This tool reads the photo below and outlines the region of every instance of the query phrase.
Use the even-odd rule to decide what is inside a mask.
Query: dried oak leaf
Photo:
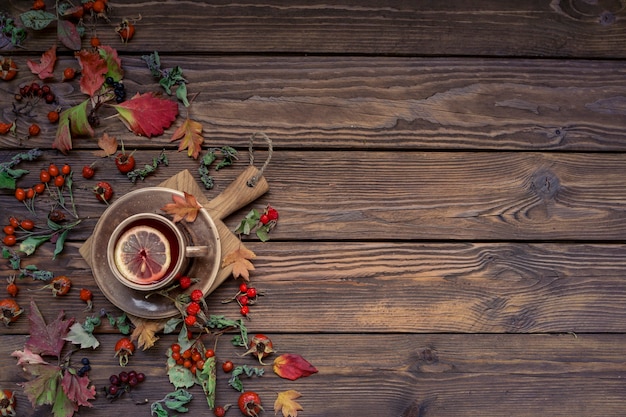
[[[151,93],[147,93],[141,94],[137,93],[133,98],[117,105],[113,105],[121,119],[128,129],[139,135],[150,137],[162,134],[175,120],[178,114],[178,104],[174,101],[157,97]]]
[[[53,45],[49,50],[43,53],[39,63],[29,60],[27,60],[27,64],[33,74],[37,75],[41,80],[44,80],[53,77],[53,72],[54,66],[56,62],[56,45]]]
[[[202,131],[203,127],[201,123],[187,118],[183,124],[176,129],[170,140],[172,142],[181,139],[178,150],[179,152],[187,149],[188,156],[197,159],[200,153],[204,139],[202,135]]]
[[[138,342],[138,346],[143,350],[147,350],[153,346],[159,338],[156,334],[162,327],[161,323],[159,321],[149,320],[132,320],[135,327],[130,337]]]
[[[293,390],[289,390],[278,393],[277,399],[275,400],[274,407],[275,414],[282,410],[283,417],[297,417],[299,411],[303,410],[302,406],[294,400],[302,396],[300,392]]]
[[[69,332],[70,327],[74,323],[74,319],[63,320],[64,312],[60,311],[58,317],[52,322],[47,325],[40,311],[34,301],[30,301],[30,305],[31,311],[29,315],[29,331],[30,335],[25,345],[25,348],[42,356],[47,355],[59,357],[65,343],[65,339]]]
[[[283,354],[274,359],[273,365],[273,369],[276,374],[281,377],[292,381],[302,377],[306,377],[318,372],[318,370],[301,356],[297,354]]]
[[[103,157],[107,157],[113,155],[117,152],[118,146],[118,142],[116,138],[112,136],[110,136],[105,132],[102,137],[98,139],[98,145],[100,150],[94,152],[95,156]]]
[[[176,194],[172,194],[172,199],[175,203],[169,203],[162,207],[161,210],[173,216],[173,222],[176,223],[184,219],[188,222],[194,222],[196,219],[199,211],[202,207],[193,195],[184,192],[184,198]]]
[[[80,91],[92,97],[101,88],[105,80],[105,75],[108,70],[106,61],[101,57],[98,51],[84,49],[75,53],[75,55],[81,68]]]
[[[249,271],[254,270],[255,268],[250,260],[256,257],[255,253],[248,249],[241,246],[241,247],[225,256],[222,262],[222,268],[232,264],[232,274],[234,278],[242,277],[244,280],[249,281]]]

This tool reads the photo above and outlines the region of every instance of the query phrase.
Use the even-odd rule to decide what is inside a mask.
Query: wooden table
[[[302,392],[300,416],[623,416],[626,408],[625,364],[626,320],[626,139],[626,14],[623,1],[450,1],[438,2],[376,1],[315,3],[300,1],[247,4],[216,1],[159,2],[111,1],[110,25],[99,19],[96,30],[102,44],[119,50],[128,95],[161,90],[140,57],[157,50],[165,67],[181,66],[192,101],[188,115],[203,124],[206,149],[232,145],[242,156],[232,167],[215,172],[215,187],[203,194],[212,200],[247,167],[247,144],[253,132],[264,132],[273,140],[274,153],[265,174],[271,191],[225,220],[231,231],[251,208],[275,207],[281,215],[268,243],[245,237],[243,243],[257,254],[251,283],[265,292],[246,323],[250,333],[267,333],[280,352],[300,353],[320,370],[315,375],[292,382],[268,374],[245,381],[245,386],[260,393],[269,416],[277,392],[292,389]],[[50,163],[69,163],[76,170],[97,160],[95,178],[87,181],[76,175],[75,190],[82,224],[70,233],[63,253],[53,261],[50,243],[22,262],[71,277],[74,287],[67,296],[54,298],[34,280],[22,279],[17,300],[25,309],[24,317],[0,331],[0,388],[16,390],[18,416],[49,416],[50,406],[32,408],[19,384],[27,380],[10,353],[23,348],[28,332],[29,301],[34,300],[49,321],[61,310],[80,321],[88,315],[78,295],[80,287],[93,290],[95,309],[121,314],[99,291],[87,262],[77,252],[106,208],[90,192],[96,181],[109,181],[115,187],[115,199],[135,189],[158,184],[186,168],[195,175],[199,162],[176,150],[179,143],[168,139],[188,114],[180,104],[180,117],[163,135],[148,139],[131,134],[118,119],[102,120],[95,137],[106,133],[123,141],[142,165],[164,150],[171,163],[136,185],[115,170],[113,160],[94,157],[96,138],[77,138],[67,157],[50,147],[57,128],[46,121],[47,106],[40,106],[17,120],[18,135],[0,135],[0,162],[20,151],[39,147],[44,156],[23,166],[36,172]],[[121,371],[112,349],[120,332],[105,324],[95,332],[102,345],[83,354],[91,359],[91,379],[99,390],[92,409],[81,407],[80,416],[150,415],[149,405],[138,405],[128,396],[111,403],[101,393],[109,375]],[[0,82],[1,121],[13,121],[12,103],[18,87],[34,80],[25,60],[36,60],[56,42],[54,29],[29,33],[21,48],[5,48],[1,54],[14,57],[21,70],[14,82]],[[153,348],[134,354],[128,366],[146,373],[149,380],[134,391],[133,400],[156,401],[172,390],[165,372],[165,353],[176,335],[163,335]],[[50,85],[63,109],[85,100],[77,81],[60,82],[61,69],[78,64],[70,51],[59,45],[55,76]],[[236,293],[239,281],[230,278],[207,299],[211,313],[239,318],[238,306],[220,301]],[[2,225],[12,216],[30,216],[11,191],[1,189]],[[222,339],[217,348],[218,360],[254,365],[255,361]],[[135,37],[124,45],[112,28],[123,19],[140,16]],[[217,403],[235,403],[239,394],[227,385],[228,375],[218,370]],[[201,390],[196,387],[189,415],[211,415]],[[4,1],[0,10],[16,16],[30,8],[30,1]],[[39,137],[23,137],[32,121],[42,125]],[[255,153],[257,165],[268,155],[262,142]],[[2,281],[15,272],[4,263],[0,273]],[[20,181],[25,187],[34,182],[33,174]]]

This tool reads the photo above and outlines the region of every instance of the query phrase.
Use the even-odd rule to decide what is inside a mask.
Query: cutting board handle
[[[269,190],[269,185],[263,176],[259,176],[259,170],[254,166],[250,165],[247,169],[240,174],[224,191],[207,203],[204,206],[213,218],[222,220],[229,215],[242,208],[259,198]],[[258,177],[254,186],[248,185],[254,177]]]

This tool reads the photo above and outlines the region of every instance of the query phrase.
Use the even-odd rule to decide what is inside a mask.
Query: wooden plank
[[[397,1],[381,3],[375,0],[361,1],[357,7],[342,1],[327,2],[323,5],[313,5],[305,1],[284,2],[274,1],[255,4],[243,4],[209,0],[153,4],[145,1],[120,0],[113,3],[109,14],[112,24],[105,24],[101,18],[96,31],[103,44],[119,45],[124,52],[142,53],[153,50],[178,53],[257,53],[337,54],[503,56],[534,56],[608,58],[626,58],[626,37],[624,29],[624,10],[620,2],[552,1],[528,0],[504,3],[495,0],[430,2],[415,2]],[[112,28],[124,18],[136,18],[141,15],[133,41],[124,46]],[[30,33],[23,46],[33,51],[49,49],[52,29],[39,34]],[[29,9],[30,4],[6,1],[1,10],[16,16]]]
[[[274,240],[490,240],[537,241],[556,240],[579,241],[622,241],[626,231],[625,210],[626,190],[622,185],[626,170],[623,156],[617,153],[536,153],[482,152],[404,152],[330,151],[322,152],[276,151],[265,175],[273,190],[256,202],[258,208],[270,203],[282,210],[281,226],[272,232]],[[183,169],[197,173],[197,162],[176,151],[169,151],[170,166],[161,168],[144,182],[132,184],[113,169],[113,161],[100,161],[102,167],[96,179],[115,182],[117,196],[142,186],[156,185]],[[91,189],[95,182],[76,178],[76,197],[80,202],[81,216],[87,219],[73,239],[86,239],[105,206],[94,199]],[[242,150],[242,160],[232,168],[218,171],[219,186],[206,194],[217,195],[247,164],[246,151]],[[24,166],[37,172],[50,161],[64,162],[67,158],[48,153],[46,158]],[[75,153],[72,157],[75,168],[93,162],[94,156]],[[12,198],[5,198],[7,207],[16,213],[27,212],[21,203]],[[161,151],[151,150],[136,153],[139,163],[148,162]],[[227,218],[225,223],[233,230],[249,207]],[[38,181],[31,176],[24,177],[22,184],[29,186]],[[7,160],[14,153],[1,151],[2,160]],[[259,151],[257,160],[262,161],[267,154]],[[1,195],[11,195],[6,189]]]
[[[250,134],[261,129],[271,137],[276,148],[344,149],[348,148],[404,150],[493,150],[625,151],[626,143],[621,136],[626,128],[625,107],[626,87],[623,82],[626,65],[623,61],[581,61],[480,59],[367,58],[363,57],[189,57],[177,55],[163,58],[164,67],[181,66],[187,79],[190,97],[197,94],[190,109],[191,116],[203,124],[207,145],[247,146]],[[50,148],[57,130],[46,119],[47,112],[57,106],[40,103],[29,114],[18,117],[18,137],[0,135],[0,148],[24,146]],[[168,141],[174,129],[182,123],[183,117],[162,136],[147,140],[130,133],[120,121],[105,119],[115,111],[103,107],[99,112],[101,124],[96,130],[97,138],[106,132],[123,140],[129,147],[172,146]],[[126,88],[129,97],[137,92],[162,91],[139,57],[122,56]],[[60,82],[60,71],[67,66],[78,67],[75,58],[61,57],[57,65],[58,78],[50,84],[63,109],[83,102],[86,96],[79,91],[78,82]],[[13,98],[19,86],[33,81],[25,62],[30,57],[15,57],[23,70],[15,81],[1,84],[0,107],[3,121],[14,121]],[[25,132],[32,121],[43,127],[41,136],[26,139]],[[82,138],[73,141],[76,149],[94,149],[97,141]],[[181,107],[181,116],[187,112]]]
[[[266,413],[271,413],[276,392],[294,388],[304,395],[299,399],[307,416],[345,415],[420,416],[431,414],[442,416],[529,416],[545,413],[556,416],[572,416],[578,411],[590,416],[599,410],[606,416],[619,416],[626,405],[622,377],[626,370],[623,360],[624,335],[592,334],[575,337],[567,335],[432,335],[356,334],[316,334],[312,342],[311,336],[269,333],[280,350],[300,353],[318,367],[319,373],[294,382],[279,379],[270,370],[261,378],[243,379],[244,387],[258,391],[266,407]],[[150,350],[137,352],[130,360],[129,368],[147,373],[147,381],[134,391],[134,401],[155,401],[173,389],[166,376],[164,351],[175,340],[173,336],[165,336]],[[4,388],[26,380],[8,353],[23,347],[24,337],[5,337],[0,349],[0,385]],[[100,394],[109,374],[121,371],[111,352],[99,349],[77,353],[72,360],[85,356],[90,358],[93,370],[91,377]],[[108,415],[134,402],[127,396],[113,404],[99,394],[94,409],[84,410],[81,414],[98,417]],[[227,385],[228,374],[218,372],[217,395],[219,405],[236,402],[238,394]],[[234,359],[239,364],[256,365],[252,357],[239,358],[237,352],[223,339],[216,352],[219,360]],[[43,415],[48,409],[42,406],[33,412],[22,390],[17,390],[19,416]],[[208,414],[202,392],[194,387],[190,415]],[[103,346],[112,346],[118,335],[100,336]],[[132,407],[138,412],[148,405]]]
[[[480,333],[553,333],[626,332],[626,246],[622,244],[575,244],[447,243],[279,242],[271,240],[267,243],[247,242],[247,246],[257,254],[251,278],[253,285],[267,294],[252,309],[251,327],[262,332],[352,332],[360,329],[380,333],[428,333],[451,332]],[[71,243],[57,261],[50,261],[50,247],[42,247],[35,256],[24,260],[24,266],[31,262],[39,267],[68,275],[74,283],[74,290],[66,297],[52,298],[49,291],[36,291],[44,285],[27,278],[21,282],[21,303],[27,303],[25,296],[52,311],[65,310],[68,315],[82,318],[91,313],[83,311],[85,305],[77,299],[78,289],[85,287],[94,290],[96,310],[119,311],[99,293],[87,264],[77,253],[78,244]],[[238,317],[239,305],[221,303],[236,294],[239,281],[229,279],[208,298],[211,313]],[[28,320],[23,318],[3,331],[14,334],[27,333]],[[102,331],[114,331],[106,326]]]

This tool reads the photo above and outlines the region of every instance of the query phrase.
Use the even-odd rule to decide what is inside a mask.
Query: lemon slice
[[[171,262],[171,252],[170,245],[165,235],[161,232],[153,227],[143,225],[139,225],[131,228],[121,235],[116,244],[114,257],[117,268],[122,275],[130,281],[141,284],[149,284],[160,280],[167,272]]]

